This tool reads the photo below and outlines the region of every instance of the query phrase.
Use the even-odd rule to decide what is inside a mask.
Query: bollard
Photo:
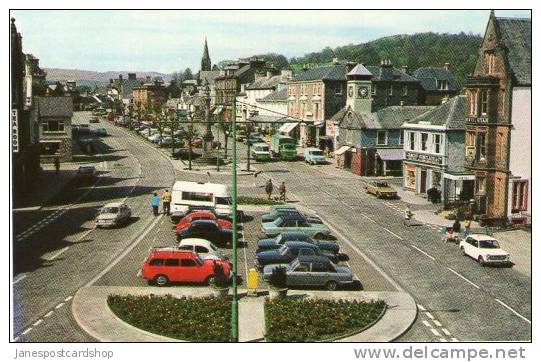
[[[249,296],[257,296],[258,272],[255,268],[251,268],[248,272],[247,289],[248,289],[247,294]]]

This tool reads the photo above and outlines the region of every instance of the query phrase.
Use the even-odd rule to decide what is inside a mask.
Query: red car
[[[192,147],[202,147],[203,143],[203,139],[201,137],[197,137],[192,140]]]
[[[153,249],[141,268],[140,275],[150,283],[154,283],[161,287],[172,282],[183,282],[213,284],[214,280],[214,263],[218,263],[222,265],[224,274],[229,277],[231,276],[231,269],[230,265],[227,261],[219,260],[204,260],[195,252],[180,250],[172,248]]]
[[[200,220],[210,220],[214,221],[223,229],[227,229],[232,230],[232,224],[230,221],[223,219],[218,219],[213,213],[209,212],[202,211],[200,212],[193,212],[189,214],[180,220],[177,224],[172,227],[177,233],[181,230],[190,226],[193,221]]]

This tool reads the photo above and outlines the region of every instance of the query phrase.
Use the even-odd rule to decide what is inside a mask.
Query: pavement
[[[173,287],[169,288],[151,287],[141,288],[134,287],[93,286],[80,289],[73,298],[72,309],[75,319],[81,328],[96,340],[102,342],[182,342],[178,340],[154,334],[135,327],[117,318],[107,305],[107,297],[112,294],[119,295],[163,295],[199,297],[214,295],[213,289],[207,288]],[[342,291],[290,291],[287,295],[291,298],[297,298],[340,299],[366,301],[377,300],[384,300],[387,305],[387,310],[379,321],[361,332],[336,341],[338,342],[391,342],[406,332],[417,317],[417,307],[412,297],[403,292],[358,292],[354,293]],[[239,301],[239,342],[263,342],[265,332],[264,305],[266,296],[257,297],[241,297]],[[244,295],[247,291],[239,288],[238,295]]]

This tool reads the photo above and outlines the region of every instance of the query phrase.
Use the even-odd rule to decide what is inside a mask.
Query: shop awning
[[[351,146],[343,146],[339,148],[335,153],[335,155],[340,155],[351,149],[355,148]]]
[[[299,123],[285,123],[279,128],[279,132],[282,133],[287,134],[293,130],[298,124]]]
[[[386,161],[396,161],[403,160],[403,150],[401,149],[377,149],[377,153],[380,159]]]
[[[454,174],[444,173],[443,177],[446,179],[455,180],[453,181],[458,181],[475,180],[475,175],[471,174]]]

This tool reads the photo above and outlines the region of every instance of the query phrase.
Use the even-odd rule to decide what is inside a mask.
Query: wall
[[[372,96],[373,100],[373,112],[386,106],[400,105],[402,101],[404,105],[417,105],[418,97],[418,83],[391,82],[385,81],[381,81],[373,83],[376,88],[376,94]],[[403,96],[403,85],[407,85],[408,88],[407,95]],[[388,89],[392,86],[393,88],[393,92],[391,96],[388,95]]]
[[[446,131],[446,141],[447,171],[463,171],[465,153],[464,150],[464,144],[465,134],[464,130],[460,130],[456,131]]]
[[[403,147],[399,144],[400,136],[400,130],[394,129],[387,130],[387,145],[377,145],[377,136],[378,130],[372,129],[366,130],[366,129],[362,131],[361,142],[363,148],[391,147]]]

